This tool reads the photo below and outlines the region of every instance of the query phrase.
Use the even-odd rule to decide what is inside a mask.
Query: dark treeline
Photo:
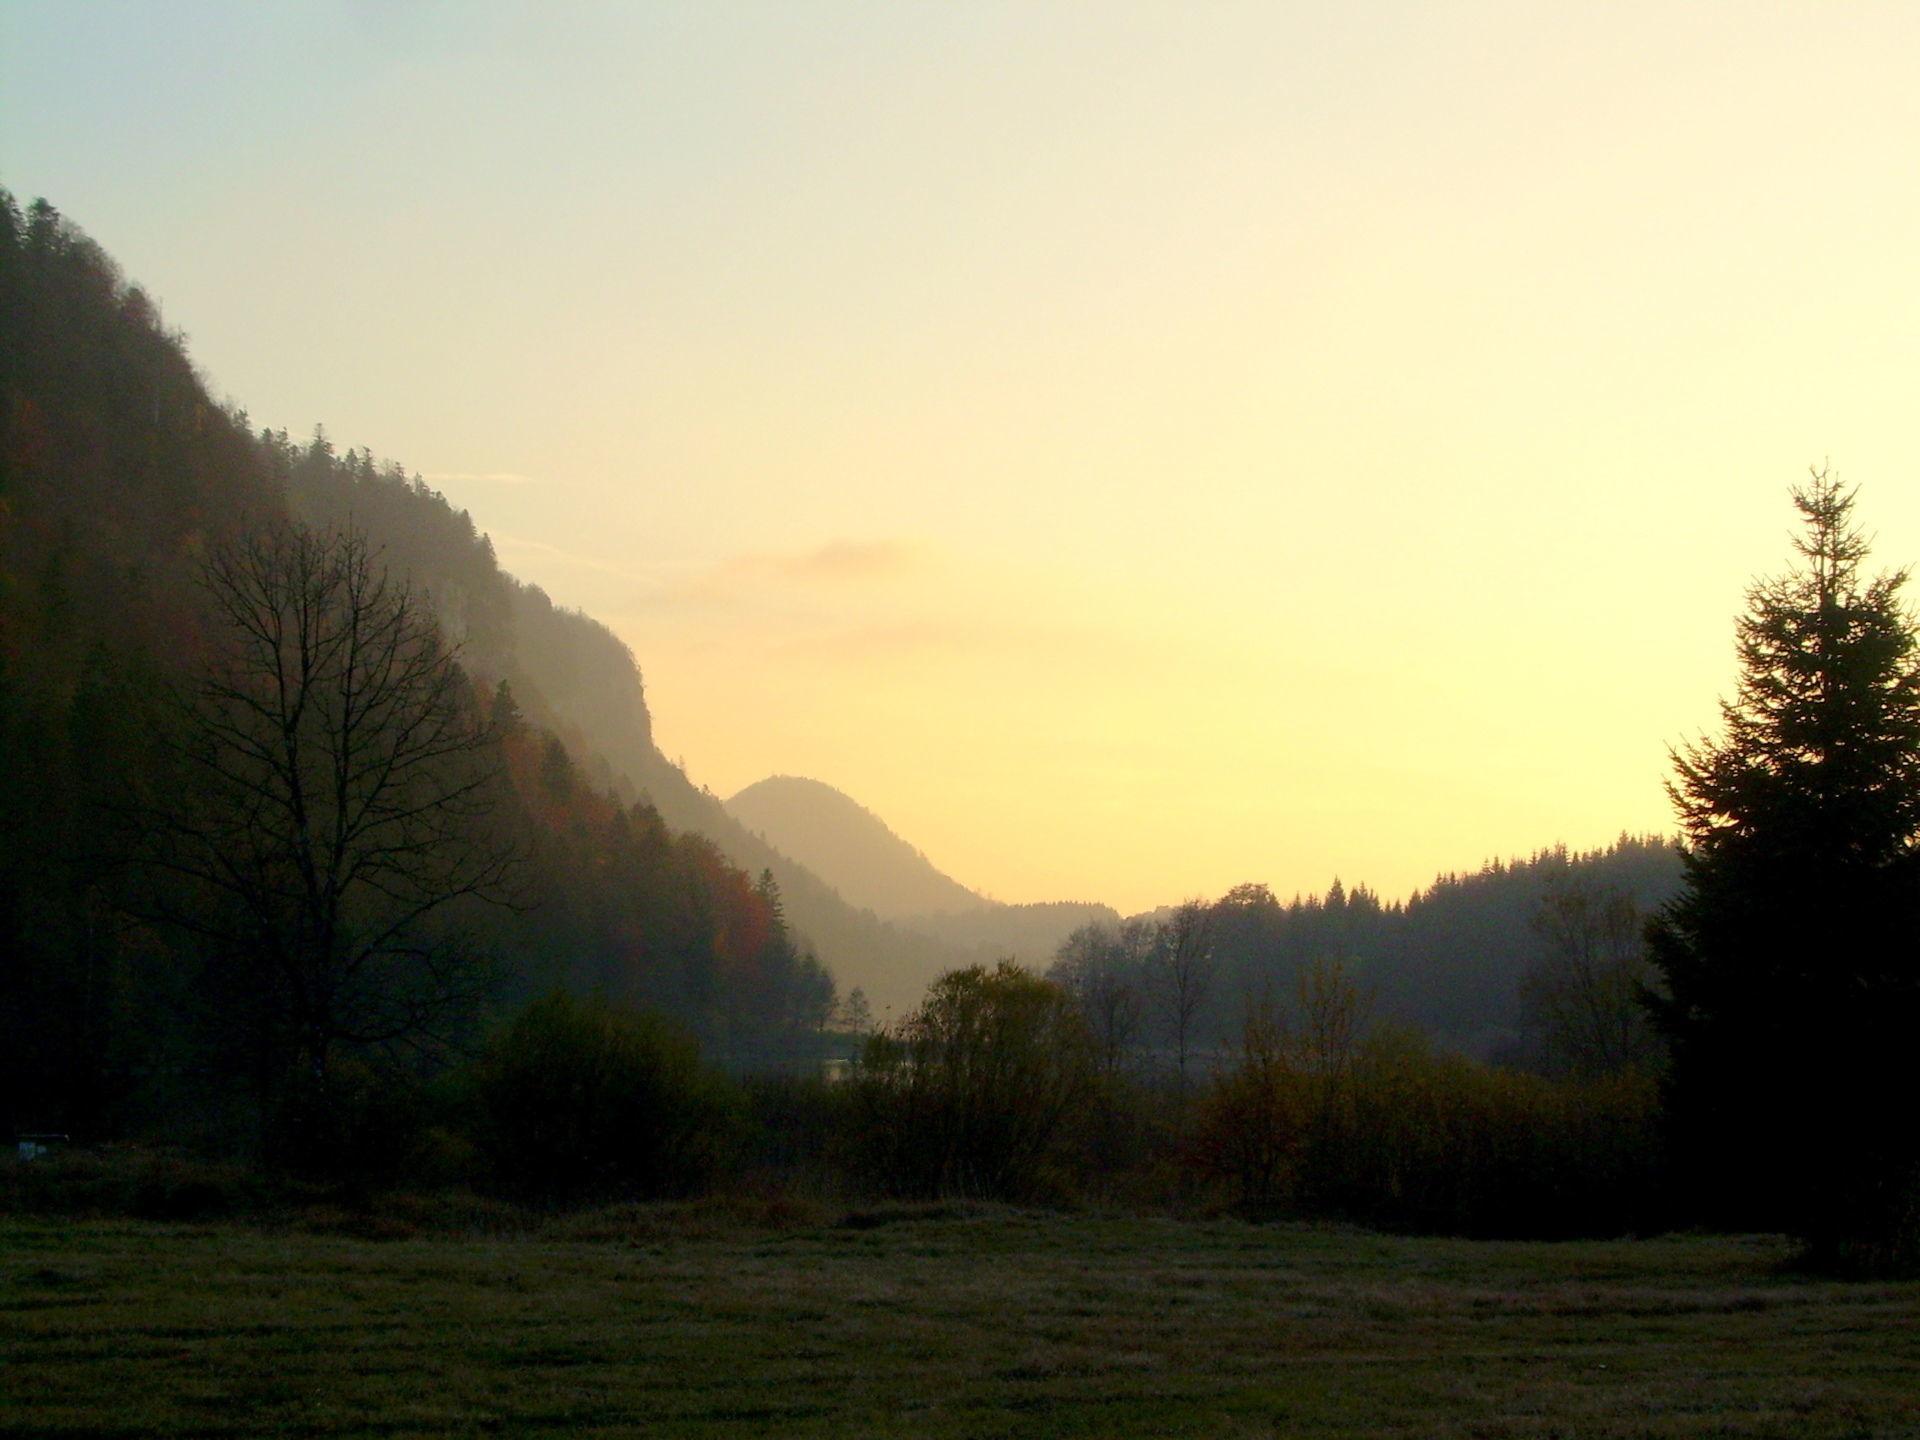
[[[1279,901],[1265,885],[1245,884],[1203,907],[1210,954],[1189,1023],[1189,1043],[1208,1049],[1232,1043],[1251,1004],[1263,997],[1289,996],[1313,966],[1335,960],[1371,995],[1379,1017],[1423,1028],[1441,1047],[1541,1068],[1553,1066],[1542,1005],[1556,955],[1573,945],[1601,943],[1609,923],[1628,951],[1638,952],[1638,927],[1678,886],[1681,862],[1670,840],[1624,835],[1606,849],[1578,854],[1556,847],[1523,860],[1490,863],[1475,873],[1443,876],[1405,902],[1385,902],[1362,885],[1349,889],[1336,880],[1325,894]],[[1142,1015],[1141,1042],[1165,1047],[1174,1043],[1156,987],[1165,988],[1158,957],[1168,917],[1149,915],[1117,925],[1085,926],[1057,955],[1064,975],[1099,969],[1106,985],[1130,988]]]
[[[361,452],[250,431],[243,415],[213,401],[147,298],[45,201],[22,210],[0,191],[0,886],[0,1125],[87,1138],[243,1130],[295,1084],[418,1080],[468,1053],[496,1016],[558,987],[664,1011],[716,1056],[744,1066],[809,1063],[835,998],[832,978],[787,925],[777,883],[741,870],[701,836],[676,832],[582,740],[583,726],[620,727],[647,744],[646,712],[630,655],[610,633],[503,574],[469,518],[414,478]],[[309,899],[297,916],[286,877],[304,856],[261,818],[272,777],[246,771],[271,660],[244,651],[247,563],[259,585],[340,584],[359,546],[361,621],[389,623],[393,654],[415,668],[416,730],[388,714],[399,755],[430,716],[444,742],[386,814],[384,847],[333,888],[326,936],[293,935],[324,909]],[[463,850],[499,858],[410,915],[404,889]],[[343,751],[324,725],[299,731],[300,765]],[[390,977],[387,1013],[353,988],[375,972]],[[462,790],[450,777],[457,761],[481,777]],[[304,988],[295,952],[321,957]],[[241,852],[256,874],[236,880]]]

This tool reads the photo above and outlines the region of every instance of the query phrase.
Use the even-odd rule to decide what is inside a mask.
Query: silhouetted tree
[[[1648,1070],[1656,1063],[1660,1048],[1641,997],[1652,977],[1646,961],[1645,916],[1628,892],[1571,872],[1549,887],[1533,924],[1541,950],[1521,982],[1522,1022],[1535,1053],[1532,1058],[1550,1074],[1592,1077],[1632,1069]]]
[[[1210,995],[1217,972],[1212,945],[1212,911],[1204,901],[1192,900],[1177,907],[1171,916],[1158,923],[1146,970],[1148,987],[1166,1031],[1174,1046],[1180,1097],[1187,1095],[1189,1061],[1202,1010]]]
[[[1667,986],[1655,1012],[1673,1050],[1667,1096],[1680,1154],[1724,1218],[1784,1225],[1805,1237],[1825,1258],[1877,1265],[1920,1258],[1920,1219],[1914,1190],[1916,1070],[1912,1039],[1920,1030],[1920,959],[1916,959],[1916,837],[1920,837],[1920,667],[1911,617],[1899,600],[1906,571],[1861,578],[1868,543],[1850,519],[1854,496],[1823,470],[1793,494],[1805,526],[1796,569],[1753,585],[1737,632],[1741,672],[1736,699],[1722,704],[1722,735],[1680,749],[1670,789],[1685,832],[1684,887],[1649,927],[1653,959]]]
[[[1136,918],[1114,929],[1095,924],[1078,928],[1062,944],[1046,978],[1061,986],[1077,1002],[1095,1044],[1096,1063],[1103,1079],[1111,1081],[1132,1065],[1143,1027],[1143,976],[1154,933],[1151,923]]]
[[[1061,988],[1007,960],[990,969],[981,965],[948,973],[934,984],[920,1009],[894,1029],[871,1037],[863,1051],[854,1086],[857,1138],[876,1181],[901,1193],[928,1195],[951,1193],[1014,1199],[1031,1197],[1041,1184],[1050,1150],[1065,1121],[1086,1101],[1094,1081],[1090,1038],[1076,1006]]]
[[[565,745],[555,736],[548,736],[543,753],[541,767],[541,779],[546,789],[563,802],[571,793],[575,780],[575,770]]]
[[[844,1034],[862,1039],[873,1032],[874,1024],[870,1003],[861,987],[856,986],[844,997],[836,1002],[829,1022],[831,1026]]]
[[[337,1052],[440,1048],[487,983],[488,967],[445,918],[463,899],[501,897],[515,857],[489,826],[499,768],[494,732],[479,720],[465,676],[444,644],[430,609],[384,569],[363,538],[349,534],[322,537],[290,526],[258,533],[213,552],[204,581],[226,629],[223,654],[190,697],[182,794],[156,816],[155,868],[174,882],[156,890],[159,916],[192,933],[211,954],[213,987],[270,1091],[292,1081],[307,1097],[325,1095]]]
[[[1292,1178],[1291,1169],[1307,1137],[1305,1086],[1297,1064],[1297,1053],[1283,1017],[1271,996],[1260,996],[1249,1005],[1238,1043],[1225,1064],[1211,1076],[1201,1098],[1191,1149],[1192,1160],[1204,1175],[1231,1184],[1239,1201],[1265,1206],[1280,1198]]]

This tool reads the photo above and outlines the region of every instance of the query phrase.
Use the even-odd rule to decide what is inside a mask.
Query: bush
[[[1190,1156],[1202,1174],[1229,1185],[1242,1205],[1261,1209],[1287,1196],[1296,1182],[1295,1168],[1308,1131],[1308,1086],[1279,1017],[1270,999],[1255,1003],[1247,1017],[1235,1063],[1213,1075],[1197,1106]]]
[[[1661,1228],[1665,1220],[1657,1091],[1651,1078],[1630,1072],[1590,1081],[1559,1081],[1492,1067],[1458,1055],[1439,1054],[1416,1032],[1386,1030],[1364,1044],[1356,1067],[1352,1114],[1315,1170],[1315,1187],[1322,1200],[1357,1218],[1396,1228],[1455,1234],[1538,1238],[1631,1233]]]
[[[28,1162],[0,1153],[0,1213],[76,1216],[130,1216],[159,1220],[194,1221],[264,1213],[280,1199],[278,1188],[259,1174],[234,1165],[205,1161],[171,1149],[118,1148],[63,1150]]]
[[[1420,1032],[1383,1026],[1359,1042],[1349,1064],[1337,1070],[1312,1062],[1269,1017],[1256,1010],[1236,1063],[1217,1077],[1201,1101],[1192,1155],[1204,1173],[1228,1186],[1239,1202],[1259,1209],[1278,1205],[1394,1229],[1491,1237],[1550,1237],[1623,1234],[1660,1228],[1667,1219],[1655,1083],[1631,1072],[1584,1082],[1560,1081],[1499,1069],[1457,1055],[1436,1053]]]
[[[352,1058],[340,1058],[329,1069],[323,1082],[286,1086],[269,1109],[267,1131],[271,1141],[264,1158],[274,1171],[303,1180],[382,1188],[405,1182],[442,1180],[431,1160],[435,1146],[433,1126],[441,1099],[418,1077],[390,1067],[376,1067]]]
[[[774,1074],[750,1077],[743,1081],[746,1121],[741,1149],[740,1177],[753,1188],[820,1195],[835,1189],[845,1158],[844,1149],[851,1098],[846,1086],[831,1083],[821,1075]]]
[[[922,1007],[899,1026],[869,1040],[853,1079],[853,1141],[867,1176],[886,1192],[904,1196],[956,1195],[1015,1200],[1040,1198],[1059,1178],[1049,1169],[1064,1120],[1093,1093],[1093,1049],[1082,1014],[1062,988],[1023,969],[1010,960],[989,969],[981,965],[948,973],[935,983]]]
[[[694,1037],[659,1015],[557,992],[529,1006],[475,1064],[471,1086],[471,1133],[497,1184],[522,1198],[550,1203],[685,1196],[705,1185],[730,1148],[738,1128],[738,1102],[727,1082],[702,1064]]]

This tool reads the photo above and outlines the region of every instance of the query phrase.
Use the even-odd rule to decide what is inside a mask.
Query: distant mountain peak
[[[752,784],[724,802],[726,809],[743,824],[761,834],[774,847],[818,874],[847,900],[886,919],[977,910],[992,903],[940,871],[929,859],[853,798],[825,782],[801,776],[775,775]]]

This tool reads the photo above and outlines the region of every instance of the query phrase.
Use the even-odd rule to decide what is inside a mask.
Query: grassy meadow
[[[1920,1435],[1920,1283],[1839,1283],[1794,1273],[1782,1240],[1686,1237],[1620,1242],[1496,1243],[1393,1237],[1339,1228],[929,1207],[843,1213],[709,1206],[626,1208],[495,1233],[439,1232],[310,1216],[287,1226],[0,1218],[0,1435],[405,1436],[669,1434],[712,1437],[1275,1436],[1567,1437]]]

